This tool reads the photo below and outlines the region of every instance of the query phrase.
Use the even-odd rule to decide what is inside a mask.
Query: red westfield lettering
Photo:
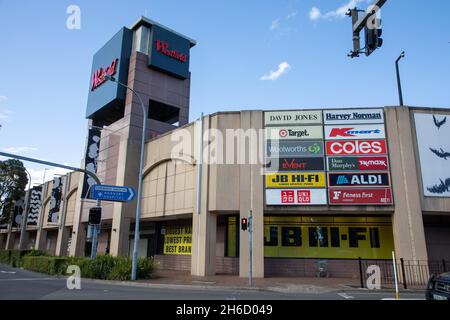
[[[372,155],[387,154],[386,140],[349,140],[347,141],[326,141],[326,149],[327,155]]]
[[[100,68],[93,73],[92,78],[92,82],[91,91],[93,91],[101,85],[106,81],[105,76],[105,75],[109,75],[111,76],[115,75],[117,71],[117,67],[119,59],[114,59],[111,64],[111,65],[105,68],[106,69]]]
[[[156,50],[167,56],[168,56],[174,59],[182,62],[186,62],[189,55],[181,53],[175,49],[171,50],[169,49],[169,45],[167,42],[160,40],[156,40]]]

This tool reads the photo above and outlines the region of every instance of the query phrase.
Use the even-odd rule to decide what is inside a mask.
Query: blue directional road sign
[[[92,190],[92,198],[98,200],[106,201],[121,202],[127,202],[131,201],[135,198],[136,192],[132,187],[124,186],[99,185],[98,185],[93,185]]]

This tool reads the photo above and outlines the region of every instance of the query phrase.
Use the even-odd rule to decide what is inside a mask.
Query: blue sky
[[[197,118],[201,112],[210,113],[221,110],[387,106],[398,104],[394,62],[401,51],[406,51],[406,58],[400,62],[405,104],[417,106],[450,107],[450,0],[388,0],[382,11],[384,46],[368,58],[351,59],[346,56],[351,48],[351,20],[341,15],[344,6],[355,2],[361,8],[367,8],[367,0],[291,0],[153,1],[60,0],[24,1],[0,0],[0,146],[1,150],[78,166],[82,158],[87,125],[84,118],[93,54],[123,26],[129,26],[142,14],[197,40],[198,45],[191,51],[191,65],[192,79],[190,120]],[[66,29],[67,7],[73,3],[81,8],[81,30]],[[42,181],[44,166],[28,165],[35,181]],[[55,171],[46,172],[48,181]]]

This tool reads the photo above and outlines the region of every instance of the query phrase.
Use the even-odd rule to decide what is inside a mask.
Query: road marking
[[[399,300],[411,300],[413,301],[426,300],[425,298],[402,298],[398,299]],[[380,300],[397,300],[396,298],[383,298]]]
[[[345,293],[338,293],[338,295],[345,299],[354,299],[354,297],[352,296],[350,296]]]
[[[16,274],[16,272],[14,271],[5,271],[1,270],[0,273],[7,274]]]
[[[63,280],[65,279],[51,278],[18,278],[16,279],[0,279],[0,283],[2,281],[39,281],[56,280]]]

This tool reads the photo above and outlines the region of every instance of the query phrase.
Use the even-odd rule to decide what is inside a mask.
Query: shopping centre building
[[[158,267],[171,270],[190,271],[192,275],[232,274],[247,277],[249,265],[249,231],[241,230],[240,221],[252,212],[252,255],[253,277],[281,275],[316,276],[318,261],[326,261],[330,275],[336,277],[355,277],[359,258],[370,260],[389,260],[394,250],[397,257],[412,261],[450,260],[450,125],[448,109],[392,106],[373,108],[250,110],[235,112],[215,112],[189,123],[190,84],[191,76],[189,68],[191,49],[197,44],[194,40],[146,18],[141,18],[129,28],[123,28],[94,55],[86,114],[89,129],[86,135],[86,151],[80,167],[96,173],[103,185],[133,186],[137,191],[141,135],[144,121],[138,94],[148,111],[143,188],[140,225],[139,256],[154,256]],[[92,243],[88,237],[88,211],[97,204],[91,197],[92,179],[80,172],[72,172],[30,190],[22,201],[16,203],[14,222],[0,230],[0,248],[46,250],[59,256],[72,255],[82,256],[91,254]],[[128,257],[133,250],[136,202],[104,202],[98,252]],[[106,73],[129,86],[135,93],[105,78]]]

